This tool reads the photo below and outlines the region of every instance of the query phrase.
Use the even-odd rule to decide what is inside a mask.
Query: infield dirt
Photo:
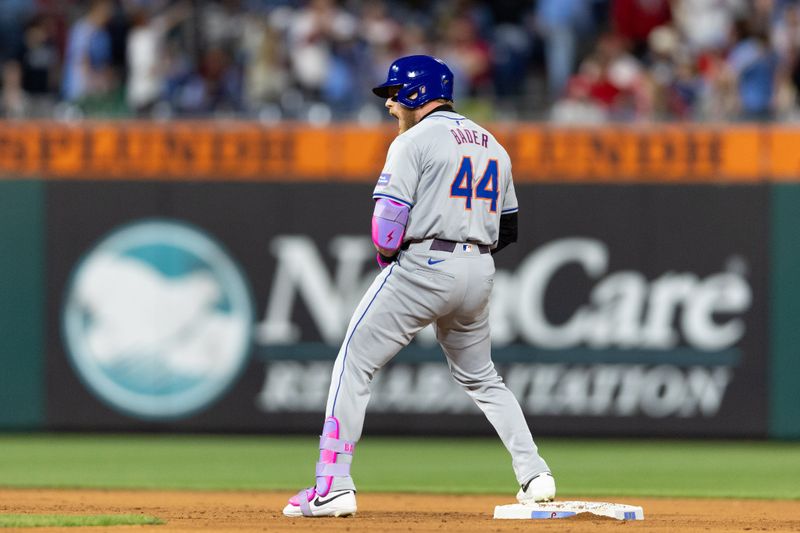
[[[646,520],[639,522],[622,522],[611,519],[584,517],[554,520],[492,520],[494,505],[513,503],[513,495],[475,496],[363,493],[358,495],[359,513],[352,518],[290,519],[283,516],[281,510],[290,494],[270,492],[196,492],[0,489],[0,513],[71,514],[118,514],[140,513],[161,518],[167,524],[156,526],[135,526],[71,528],[39,528],[25,531],[42,531],[87,532],[136,530],[158,533],[204,531],[224,532],[228,531],[325,532],[359,533],[364,532],[396,533],[403,532],[456,532],[460,533],[541,531],[578,532],[632,531],[665,532],[800,531],[800,501],[633,498],[623,497],[606,498],[571,496],[567,499],[616,502],[643,506]]]

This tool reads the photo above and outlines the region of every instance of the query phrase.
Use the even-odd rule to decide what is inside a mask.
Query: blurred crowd
[[[54,117],[64,119],[87,117],[241,117],[270,122],[288,119],[324,123],[334,120],[373,122],[385,119],[382,104],[368,89],[383,80],[391,60],[402,55],[424,53],[442,57],[455,72],[457,107],[481,119],[544,120],[565,123],[600,123],[608,121],[800,121],[800,0],[434,0],[430,1],[308,0],[0,0],[0,114],[5,117]]]

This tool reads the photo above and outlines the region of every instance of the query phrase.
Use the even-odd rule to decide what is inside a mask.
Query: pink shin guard
[[[316,496],[326,496],[331,490],[334,477],[344,477],[350,475],[350,463],[337,463],[338,454],[353,455],[355,442],[339,440],[339,420],[331,416],[326,419],[323,428],[319,446],[320,450],[319,460],[316,466],[316,486],[302,490],[289,500],[290,505],[304,507],[304,515],[309,502]]]
[[[336,464],[337,452],[332,450],[323,448],[322,443],[325,438],[334,439],[338,440],[339,436],[339,420],[332,416],[326,419],[322,430],[319,463],[326,464]],[[332,485],[333,480],[333,476],[318,476],[316,478],[316,490],[317,494],[324,496],[328,494]]]

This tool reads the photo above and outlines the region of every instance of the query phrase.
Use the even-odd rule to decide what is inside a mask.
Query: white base
[[[581,513],[585,513],[614,518],[620,520],[644,520],[644,515],[642,507],[621,504],[598,502],[574,501],[565,501],[561,502],[554,502],[538,503],[527,505],[517,504],[495,506],[494,519],[538,519],[567,518]]]

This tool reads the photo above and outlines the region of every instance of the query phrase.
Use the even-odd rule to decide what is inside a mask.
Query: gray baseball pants
[[[454,379],[476,403],[494,427],[511,456],[513,469],[520,484],[549,469],[539,454],[518,402],[497,373],[491,358],[489,319],[489,302],[495,269],[491,253],[480,253],[478,245],[457,244],[452,252],[431,250],[432,239],[410,245],[395,262],[378,275],[356,308],[334,365],[325,416],[335,416],[340,422],[340,439],[354,441],[360,440],[373,375],[413,339],[418,332],[430,323],[434,323],[437,339],[443,350]],[[336,490],[356,488],[351,477],[336,477],[332,488]],[[352,457],[340,453],[336,462],[348,462]]]

